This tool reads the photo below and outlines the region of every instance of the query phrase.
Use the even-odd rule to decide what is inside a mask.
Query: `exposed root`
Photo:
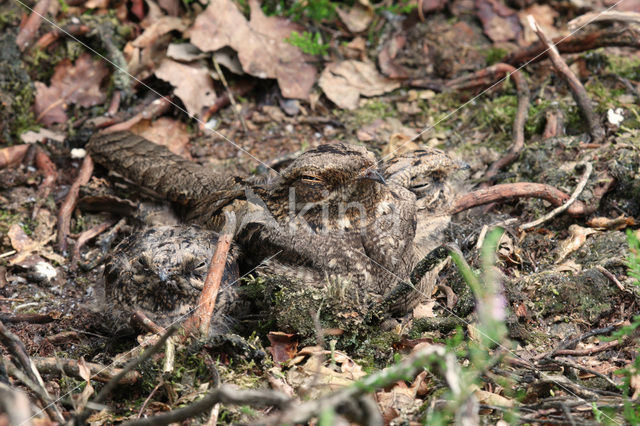
[[[502,184],[479,190],[468,193],[456,199],[450,211],[452,215],[477,206],[498,202],[513,198],[538,198],[546,200],[555,206],[560,206],[567,202],[571,197],[567,194],[549,185],[539,183],[521,182],[520,183]],[[573,217],[581,217],[592,213],[598,208],[601,197],[606,193],[613,183],[614,179],[610,179],[594,189],[594,199],[588,205],[581,201],[577,200],[567,208],[567,213]]]
[[[538,219],[528,223],[524,224],[519,227],[522,230],[526,230],[538,226],[543,223],[560,214],[570,208],[571,206],[577,199],[584,189],[593,170],[592,164],[588,162],[584,164],[586,168],[572,195],[565,203]]]

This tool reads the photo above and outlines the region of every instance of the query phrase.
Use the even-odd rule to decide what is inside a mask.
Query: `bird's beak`
[[[362,179],[366,179],[374,181],[384,185],[386,184],[386,182],[384,178],[377,169],[373,168],[368,168],[370,169],[366,169],[361,175],[360,178]]]

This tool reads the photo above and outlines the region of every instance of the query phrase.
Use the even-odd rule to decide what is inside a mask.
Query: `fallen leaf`
[[[268,349],[273,357],[274,362],[279,363],[285,362],[291,359],[296,355],[298,342],[294,339],[294,335],[281,332],[269,332],[267,336],[271,345]]]
[[[391,91],[400,87],[400,83],[396,81],[386,78],[379,74],[374,64],[367,62],[352,60],[329,63],[322,72],[319,81],[319,85],[330,100],[334,102],[339,107],[352,110],[357,108],[360,96],[377,96]]]
[[[61,132],[57,132],[49,130],[45,128],[42,128],[37,131],[29,131],[25,132],[20,135],[22,142],[30,144],[38,142],[42,143],[48,140],[52,140],[58,142],[64,142],[65,138],[65,134]]]
[[[73,65],[67,57],[56,65],[50,87],[41,82],[34,82],[37,91],[34,108],[36,113],[37,121],[45,125],[63,122],[67,120],[66,110],[69,104],[77,104],[83,107],[89,107],[104,102],[106,95],[100,88],[102,82],[109,72],[103,62],[99,60],[92,60],[89,54],[83,53]]]
[[[198,16],[190,30],[190,42],[205,52],[215,51],[228,45],[235,50],[244,71],[249,74],[261,78],[275,78],[285,98],[307,99],[311,89],[316,80],[316,72],[315,67],[307,63],[307,56],[298,48],[284,41],[294,31],[303,33],[303,28],[287,19],[276,17],[268,17],[264,15],[257,0],[250,0],[251,17],[249,23],[232,0],[211,0],[206,10]]]
[[[503,4],[500,0],[476,0],[477,15],[481,21],[486,35],[494,42],[502,42],[512,40],[517,40],[522,32],[522,28],[516,11]]]
[[[190,116],[200,116],[205,108],[212,106],[215,103],[216,97],[213,81],[210,76],[207,68],[201,65],[196,65],[184,64],[168,59],[164,59],[155,73],[157,77],[170,83],[175,87],[175,95],[179,97],[185,106]]]
[[[185,158],[191,160],[189,144],[189,134],[187,130],[187,125],[183,122],[166,117],[162,117],[155,120],[142,120],[129,129],[133,133],[143,137],[157,144],[165,146],[172,152]]]
[[[620,230],[624,229],[629,226],[635,226],[638,224],[634,218],[622,215],[614,219],[610,219],[605,217],[597,217],[590,219],[587,223],[588,226],[598,229],[611,229]]]
[[[26,153],[29,148],[29,144],[24,144],[20,145],[16,145],[0,149],[0,169],[6,167],[15,167],[21,163]]]
[[[364,4],[361,2],[356,2],[348,11],[340,7],[336,7],[336,11],[341,20],[352,33],[359,33],[365,31],[369,26],[374,16],[374,12],[373,7],[369,4]]]
[[[94,392],[94,389],[91,384],[91,374],[90,370],[82,356],[77,362],[80,377],[86,382],[85,386],[83,390],[80,394],[72,395],[76,402],[76,407],[75,407],[77,411],[82,411],[86,405],[89,399]]]
[[[513,400],[494,393],[481,390],[476,390],[475,395],[479,403],[493,406],[506,407],[512,407],[515,405]]]
[[[558,12],[546,4],[542,5],[534,4],[526,9],[518,13],[520,23],[523,29],[523,43],[530,44],[538,41],[538,36],[530,27],[527,16],[532,15],[548,37],[553,38],[561,34],[554,25],[554,19],[558,16]]]
[[[141,35],[131,42],[133,46],[140,48],[145,48],[150,47],[157,42],[158,38],[172,31],[179,31],[181,32],[187,29],[187,25],[186,21],[180,18],[169,16],[164,16],[153,23],[145,29]]]
[[[579,249],[585,242],[587,237],[598,232],[596,230],[579,226],[579,225],[574,224],[569,227],[570,236],[566,239],[561,242],[558,253],[558,260],[555,262],[558,263],[566,258],[566,256]]]
[[[434,318],[435,316],[433,309],[436,303],[435,300],[430,300],[430,301],[423,303],[417,305],[413,310],[413,318]]]
[[[400,415],[401,412],[405,412],[413,409],[420,405],[421,401],[416,398],[416,390],[413,386],[409,388],[403,381],[398,381],[389,391],[377,392],[376,394],[376,398],[386,424],[389,424],[393,420]]]
[[[168,58],[183,62],[189,62],[205,58],[207,55],[201,51],[196,47],[190,43],[172,43],[168,45],[166,55]]]

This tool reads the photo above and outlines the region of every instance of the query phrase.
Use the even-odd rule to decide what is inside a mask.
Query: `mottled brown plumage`
[[[116,313],[126,313],[139,310],[156,322],[164,326],[185,319],[199,298],[207,273],[209,261],[216,248],[218,235],[214,232],[192,226],[175,225],[150,227],[139,231],[124,240],[117,246],[105,265],[105,301],[110,311]],[[238,267],[236,260],[239,252],[235,244],[228,255],[221,288],[217,300],[213,323],[219,326],[225,325],[225,317],[237,305]]]
[[[261,184],[253,184],[235,177],[224,177],[180,158],[138,137],[132,145],[123,133],[117,137],[94,137],[88,146],[96,161],[114,169],[140,184],[150,187],[169,199],[187,207],[184,216],[187,222],[196,223],[215,230],[224,209],[233,209],[240,218],[236,241],[242,248],[246,263],[258,266],[260,274],[279,277],[280,287],[288,296],[298,294],[289,303],[304,304],[310,298],[309,291],[338,317],[364,318],[370,306],[385,298],[397,284],[406,279],[420,258],[439,243],[449,218],[445,211],[452,194],[446,178],[460,166],[440,150],[423,150],[403,155],[383,165],[382,170],[386,183],[378,172],[374,155],[361,146],[339,143],[319,146],[302,154],[279,175]],[[412,308],[422,293],[430,294],[434,277],[426,277],[415,292],[394,310],[401,312]],[[139,254],[128,247],[120,247],[115,256],[136,258]],[[143,151],[147,157],[143,163],[127,158]],[[112,268],[112,273],[118,275],[118,268]],[[153,171],[147,167],[148,162],[153,164]],[[143,234],[131,238],[145,239]],[[161,153],[154,161],[155,152]],[[163,285],[156,281],[152,286]]]

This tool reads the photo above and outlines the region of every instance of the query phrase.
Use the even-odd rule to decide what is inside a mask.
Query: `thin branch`
[[[235,232],[236,224],[236,219],[235,215],[232,211],[231,213],[225,213],[226,221],[222,231],[218,238],[217,246],[210,262],[203,289],[194,312],[185,325],[185,329],[192,331],[198,329],[203,337],[208,335],[212,316],[215,306],[215,304],[226,264],[227,255]]]
[[[540,218],[534,221],[524,224],[519,228],[522,230],[526,230],[538,226],[543,223],[560,214],[569,209],[569,208],[577,199],[584,189],[592,172],[593,168],[590,162],[583,163],[586,168],[584,173],[571,196],[567,202],[551,211]]]
[[[537,183],[525,182],[519,182],[521,183],[501,184],[468,193],[458,198],[454,201],[450,210],[450,214],[456,214],[468,209],[486,204],[503,201],[514,198],[538,198],[546,200],[556,207],[562,205],[571,198],[569,195],[558,189],[549,185]],[[581,217],[590,214],[598,208],[600,199],[608,190],[614,182],[612,178],[593,190],[594,198],[588,205],[583,202],[578,200],[568,207],[567,214],[573,217]]]
[[[220,387],[212,390],[200,400],[188,406],[174,410],[148,418],[134,420],[123,423],[123,426],[160,426],[183,421],[209,411],[216,403],[239,405],[262,406],[275,406],[281,408],[287,407],[290,403],[290,398],[284,394],[280,392],[269,390],[239,390],[227,385],[221,385]]]
[[[21,51],[24,51],[32,42],[41,24],[42,20],[41,16],[45,15],[49,7],[50,0],[39,0],[37,4],[34,6],[33,11],[28,18],[16,37],[16,43]]]
[[[589,132],[594,143],[601,143],[605,136],[605,132],[601,125],[594,111],[588,95],[584,87],[562,58],[557,49],[531,15],[528,15],[529,23],[533,31],[535,31],[541,41],[548,49],[549,58],[556,70],[569,86],[576,102],[580,108],[586,120],[589,127]]]
[[[65,421],[60,410],[46,390],[44,383],[37,368],[30,358],[22,341],[13,333],[6,328],[2,322],[0,322],[0,342],[5,346],[9,353],[17,359],[25,373],[27,378],[32,382],[32,385],[40,397],[42,403],[46,406],[45,409],[52,419],[60,423]]]
[[[73,377],[78,379],[83,380],[80,374],[77,360],[65,358],[51,357],[33,357],[33,361],[38,370],[45,374],[60,376],[65,375]],[[111,381],[118,374],[123,370],[116,368],[96,363],[86,362],[92,376],[92,380],[104,383]],[[131,384],[135,383],[140,379],[141,375],[135,371],[131,371],[123,376],[118,383],[121,384]]]
[[[61,252],[65,253],[67,249],[67,237],[69,233],[71,217],[77,203],[80,187],[87,184],[89,181],[93,172],[93,162],[90,155],[86,155],[84,159],[77,177],[69,190],[69,192],[66,197],[60,208],[58,215],[57,227],[58,231],[57,238],[57,244]]]

